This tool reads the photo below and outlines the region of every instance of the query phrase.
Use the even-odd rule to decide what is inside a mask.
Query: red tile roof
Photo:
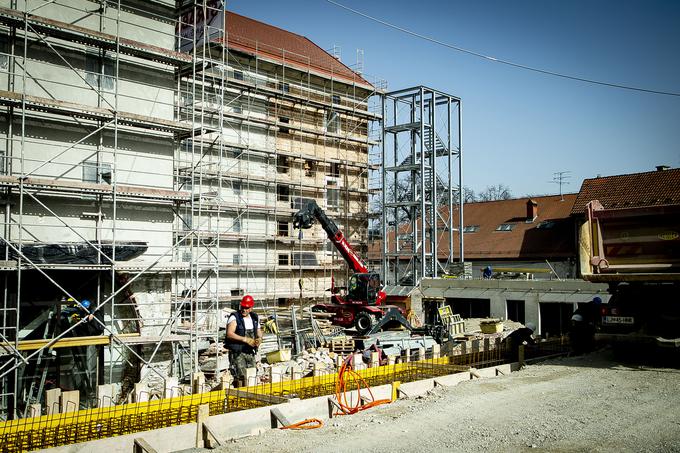
[[[575,245],[573,219],[569,216],[577,194],[565,194],[562,201],[559,195],[470,203],[464,205],[464,222],[466,226],[479,225],[478,231],[464,234],[465,259],[489,259],[500,260],[568,258],[575,255]],[[438,255],[440,259],[447,259],[449,247],[448,233],[444,233],[439,241]],[[531,222],[527,222],[527,203],[530,199],[537,204],[537,218]],[[369,246],[369,256],[373,259],[379,257],[382,244],[379,240]],[[495,231],[503,223],[509,223],[515,225],[511,231]],[[453,255],[458,257],[458,234],[454,233]],[[552,228],[536,228],[544,221],[554,221]]]
[[[572,211],[572,215],[584,214],[586,203],[598,199],[605,209],[610,209],[669,205],[680,205],[680,168],[658,171],[594,178],[584,180]]]
[[[373,89],[372,85],[355,72],[305,37],[282,29],[235,13],[227,11],[225,18],[228,44],[229,48],[255,55],[270,58],[305,71],[309,68],[326,76],[335,78],[347,83],[355,83],[363,86],[368,89]]]

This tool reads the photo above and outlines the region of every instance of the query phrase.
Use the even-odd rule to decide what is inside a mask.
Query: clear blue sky
[[[341,45],[343,62],[351,66],[356,60],[356,48],[364,49],[364,73],[387,80],[390,91],[423,84],[457,96],[463,100],[464,184],[477,192],[489,185],[506,184],[514,196],[558,193],[558,185],[550,183],[555,172],[571,171],[565,192],[577,192],[584,178],[653,170],[659,164],[680,167],[680,98],[604,87],[524,71],[447,49],[381,25],[321,0],[233,0],[227,2],[227,9],[305,36],[326,50]],[[680,94],[680,2],[669,0],[601,0],[431,1],[380,1],[336,0],[346,6],[438,40],[501,59],[584,78]]]

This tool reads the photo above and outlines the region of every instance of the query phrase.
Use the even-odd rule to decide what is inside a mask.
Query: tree
[[[503,184],[499,184],[491,186],[487,186],[485,190],[477,194],[477,201],[483,201],[506,200],[512,198],[512,195],[509,187],[508,187]]]

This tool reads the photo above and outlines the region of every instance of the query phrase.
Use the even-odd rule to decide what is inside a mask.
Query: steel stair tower
[[[383,189],[382,214],[382,272],[388,285],[416,286],[425,277],[437,277],[454,259],[463,262],[462,213],[463,195],[462,156],[462,104],[460,98],[423,86],[388,92],[382,98],[382,185]],[[457,243],[458,253],[454,253],[455,245]]]

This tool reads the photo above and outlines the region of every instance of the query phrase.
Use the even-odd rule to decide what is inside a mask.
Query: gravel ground
[[[490,379],[468,381],[453,387],[435,389],[425,396],[402,400],[354,415],[334,418],[321,429],[302,431],[273,430],[259,436],[235,440],[215,451],[333,452],[338,451],[397,452],[444,451],[486,452],[490,451],[629,452],[680,452],[680,369],[619,363],[608,349],[584,356],[559,359],[531,365],[515,373]]]

